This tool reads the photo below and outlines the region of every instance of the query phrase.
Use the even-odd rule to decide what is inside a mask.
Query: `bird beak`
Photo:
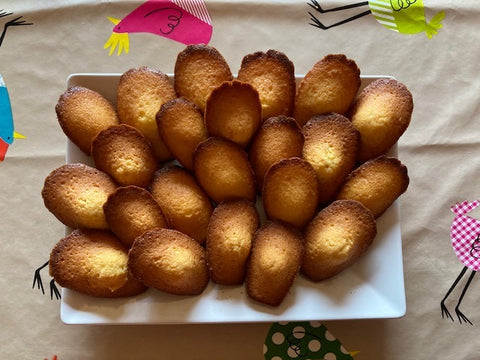
[[[26,139],[26,136],[23,135],[19,133],[15,132],[14,131],[13,136],[16,139]]]
[[[109,16],[106,17],[115,25],[118,25],[119,24],[121,20],[119,19],[114,18]]]

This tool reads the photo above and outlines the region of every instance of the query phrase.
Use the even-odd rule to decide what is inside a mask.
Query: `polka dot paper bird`
[[[453,249],[458,259],[465,265],[441,302],[442,317],[449,317],[453,322],[453,318],[445,305],[445,301],[457,285],[468,269],[470,269],[471,273],[462,291],[455,309],[456,314],[460,323],[463,321],[467,323],[472,324],[470,320],[460,311],[459,307],[470,284],[477,271],[480,271],[480,220],[465,215],[480,205],[480,201],[477,200],[473,201],[465,201],[458,203],[451,207],[451,211],[456,214],[451,226],[451,240]]]
[[[121,55],[122,52],[129,53],[129,33],[150,33],[164,37],[185,44],[208,44],[212,35],[212,28],[210,15],[203,0],[149,0],[144,3],[135,9],[121,20],[109,17],[110,20],[115,26],[112,34],[105,44],[103,48],[110,48],[109,56],[118,48],[117,55]]]
[[[304,321],[302,322],[281,322],[273,323],[266,337],[263,350],[265,360],[288,360],[292,359],[299,360],[353,360],[353,356],[359,352],[348,352],[336,337],[332,335],[324,325],[316,321]]]

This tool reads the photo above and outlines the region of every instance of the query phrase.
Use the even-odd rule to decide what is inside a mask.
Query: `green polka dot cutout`
[[[292,359],[299,360],[353,360],[353,358],[340,342],[330,333],[326,327],[319,322],[295,322],[273,323],[266,337],[263,350],[265,360],[288,360]]]

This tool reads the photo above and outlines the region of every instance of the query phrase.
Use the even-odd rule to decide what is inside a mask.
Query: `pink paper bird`
[[[118,46],[118,50],[117,55],[120,55],[124,50],[127,54],[129,50],[129,33],[150,33],[170,39],[187,45],[192,44],[208,44],[212,35],[212,30],[211,19],[205,4],[203,0],[149,0],[144,3],[135,9],[121,20],[110,17],[109,18],[115,25],[113,32],[103,48],[110,48],[110,56]]]
[[[453,318],[445,305],[446,300],[468,269],[470,269],[471,273],[462,291],[457,304],[455,308],[455,312],[460,322],[464,321],[472,324],[470,320],[460,311],[459,307],[468,288],[476,272],[480,270],[480,220],[471,217],[466,214],[478,207],[480,205],[480,201],[477,200],[473,201],[465,201],[458,203],[451,207],[451,211],[456,215],[451,226],[451,243],[454,251],[459,260],[463,263],[464,267],[450,288],[441,302],[442,317],[449,317],[453,322]]]

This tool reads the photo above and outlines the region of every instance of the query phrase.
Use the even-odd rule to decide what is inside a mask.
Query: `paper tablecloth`
[[[403,319],[330,321],[324,323],[351,350],[360,350],[355,359],[403,359],[407,358],[480,359],[479,331],[480,307],[476,306],[480,293],[480,282],[474,278],[460,306],[473,325],[441,318],[440,302],[462,268],[450,245],[450,225],[454,216],[449,207],[459,201],[478,199],[480,189],[478,184],[480,143],[479,107],[480,81],[480,34],[477,30],[480,5],[477,1],[423,1],[427,19],[444,10],[443,27],[430,40],[425,33],[401,34],[382,26],[372,14],[324,31],[313,26],[308,12],[313,10],[306,1],[205,1],[212,20],[213,32],[210,45],[218,48],[236,73],[244,55],[259,50],[278,49],[292,60],[297,74],[305,74],[315,62],[330,53],[343,53],[356,61],[363,74],[389,74],[405,84],[413,94],[415,107],[412,122],[398,143],[398,156],[409,169],[410,187],[400,201],[407,311]],[[262,346],[270,323],[195,325],[105,326],[67,326],[59,320],[59,302],[32,288],[33,271],[47,260],[51,248],[64,232],[64,228],[44,207],[40,194],[44,179],[52,169],[64,163],[66,144],[65,137],[57,122],[54,107],[65,86],[67,75],[79,72],[123,72],[132,67],[143,65],[155,67],[167,73],[173,72],[174,60],[184,44],[147,33],[130,34],[130,53],[110,56],[104,46],[113,28],[108,16],[120,19],[142,3],[138,1],[5,1],[0,7],[14,15],[0,18],[0,30],[9,19],[19,16],[33,25],[9,27],[0,47],[0,72],[9,90],[16,131],[27,137],[14,140],[0,169],[0,205],[1,241],[0,264],[2,291],[0,311],[0,352],[5,359],[43,359],[58,355],[58,359],[263,359]],[[356,14],[360,10],[350,9],[341,14],[337,12],[318,14],[326,24],[331,24]],[[327,8],[342,6],[347,1],[317,1]],[[460,289],[446,303],[453,314]]]

